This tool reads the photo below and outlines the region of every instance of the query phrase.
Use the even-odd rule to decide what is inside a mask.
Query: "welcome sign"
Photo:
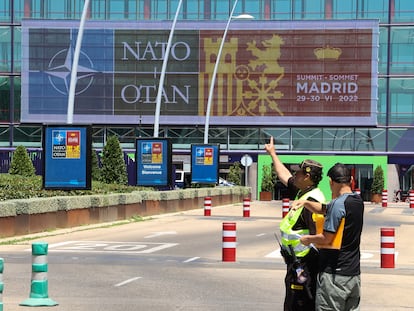
[[[210,123],[216,125],[348,125],[376,125],[376,117],[378,78],[378,21],[366,20],[346,21],[307,21],[289,22],[255,21],[246,22],[233,21],[228,32],[217,74]],[[144,124],[153,124],[159,80],[171,24],[163,22],[93,22],[87,21],[79,61],[74,113],[74,123],[135,124],[140,120]],[[74,22],[23,20],[24,45],[23,49],[22,108],[21,121],[35,123],[62,122],[66,120],[69,84],[78,24]],[[206,107],[213,69],[225,26],[225,22],[178,22],[173,40],[162,93],[160,124],[204,124]]]

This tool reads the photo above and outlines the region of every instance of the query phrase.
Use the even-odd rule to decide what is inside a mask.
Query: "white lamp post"
[[[216,77],[219,64],[224,44],[230,24],[232,19],[253,19],[254,17],[250,15],[246,14],[242,14],[237,16],[233,16],[238,0],[235,0],[234,4],[227,23],[217,55],[215,65],[213,71],[211,80],[207,106],[206,111],[205,127],[204,138],[204,144],[208,144],[208,135],[210,118],[210,114],[213,95]]]
[[[168,59],[170,52],[172,41],[173,36],[176,24],[182,3],[182,0],[180,0],[177,7],[175,16],[171,29],[164,57],[162,68],[160,75],[159,85],[158,90],[156,101],[156,106],[154,124],[154,136],[156,139],[159,135],[159,121],[161,106],[161,100],[163,88],[164,81],[166,72],[166,68],[168,61]]]
[[[68,97],[67,118],[67,124],[73,124],[74,104],[74,100],[77,81],[77,71],[80,53],[81,46],[83,35],[84,27],[87,15],[89,4],[89,0],[85,0],[79,28],[77,38],[73,59],[71,74],[70,84]]]

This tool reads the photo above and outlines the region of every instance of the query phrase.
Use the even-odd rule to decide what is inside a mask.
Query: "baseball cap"
[[[351,181],[351,173],[350,169],[345,166],[344,164],[340,163],[336,163],[335,165],[330,168],[327,174],[328,178],[329,176],[333,182],[340,183],[350,183]]]
[[[297,171],[302,170],[305,174],[309,174],[311,177],[312,181],[316,184],[320,182],[322,178],[322,171],[323,167],[322,164],[316,161],[309,159],[305,159],[307,160],[302,161],[300,165],[293,170]]]

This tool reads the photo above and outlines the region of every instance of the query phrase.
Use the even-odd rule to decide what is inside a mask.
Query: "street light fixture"
[[[210,114],[211,108],[214,89],[217,72],[222,52],[226,38],[230,23],[233,19],[245,19],[250,20],[255,18],[248,14],[243,14],[236,16],[233,15],[237,4],[239,0],[235,0],[233,7],[225,28],[220,46],[218,51],[216,60],[212,75],[206,111],[205,127],[204,138],[204,144],[208,144],[208,135],[210,118]]]
[[[84,28],[88,12],[89,4],[90,0],[85,0],[80,22],[76,43],[75,49],[73,57],[73,61],[71,73],[70,85],[68,95],[67,118],[67,124],[73,124],[74,104],[75,95],[77,80],[78,64],[83,36]],[[72,49],[72,45],[68,48]]]
[[[164,57],[162,68],[160,75],[159,85],[158,90],[156,101],[156,106],[154,124],[154,137],[158,139],[159,133],[159,121],[161,106],[161,100],[163,88],[164,81],[166,72],[166,68],[168,61],[168,59],[170,52],[172,41],[173,36],[176,24],[182,3],[182,0],[180,0],[177,7],[175,16],[171,29]]]

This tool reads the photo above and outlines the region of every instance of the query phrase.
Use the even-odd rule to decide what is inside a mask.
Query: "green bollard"
[[[48,282],[47,277],[48,265],[47,261],[48,243],[38,242],[32,244],[32,269],[31,292],[29,298],[19,304],[22,306],[54,306],[59,304],[48,297]]]

